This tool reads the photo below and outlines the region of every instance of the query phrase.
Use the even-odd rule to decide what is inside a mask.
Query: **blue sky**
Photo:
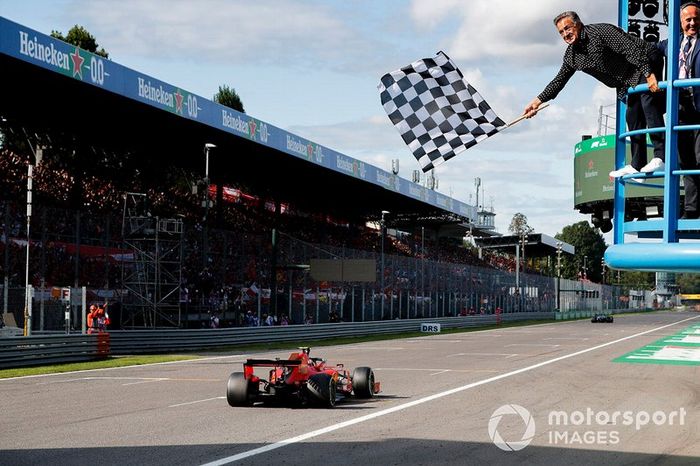
[[[577,10],[584,22],[616,22],[617,2],[609,0],[495,0],[333,1],[143,0],[139,1],[65,0],[0,0],[0,15],[47,34],[56,29],[65,33],[76,23],[86,27],[109,53],[112,60],[210,99],[222,83],[237,89],[248,114],[351,156],[388,170],[394,157],[400,159],[400,176],[408,179],[419,166],[382,110],[376,86],[381,75],[443,49],[504,120],[514,120],[558,71],[565,46],[550,20],[562,10]],[[474,204],[474,178],[481,177],[487,207],[494,206],[498,231],[505,233],[513,215],[520,211],[538,232],[554,235],[566,225],[590,218],[573,211],[573,148],[583,134],[597,134],[598,106],[614,103],[614,92],[579,72],[551,106],[539,115],[481,143],[436,168],[440,192]]]

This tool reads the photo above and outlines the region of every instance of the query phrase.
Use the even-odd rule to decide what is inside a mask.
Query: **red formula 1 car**
[[[310,348],[302,347],[298,353],[292,353],[288,360],[248,359],[244,364],[244,371],[231,373],[227,386],[227,400],[230,406],[250,406],[257,401],[283,401],[296,402],[306,405],[310,404],[330,408],[335,407],[337,394],[347,397],[353,395],[357,398],[371,398],[380,391],[380,383],[375,381],[373,370],[368,367],[358,367],[351,374],[343,365],[329,366],[323,359],[310,357]],[[270,367],[268,380],[263,379],[255,374],[255,367]]]

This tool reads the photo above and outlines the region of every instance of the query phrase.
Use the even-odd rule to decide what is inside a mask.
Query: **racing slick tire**
[[[229,377],[227,385],[227,400],[229,405],[233,407],[246,406],[251,406],[255,400],[254,387],[245,377],[244,373],[240,372],[234,372]]]
[[[308,392],[312,395],[311,398],[315,403],[328,408],[333,408],[336,403],[336,390],[337,392],[336,382],[333,377],[325,373],[319,373],[311,376],[308,380],[306,385]]]
[[[352,380],[353,393],[358,398],[372,398],[374,395],[374,385],[375,381],[374,374],[371,368],[367,367],[358,367],[353,371]]]

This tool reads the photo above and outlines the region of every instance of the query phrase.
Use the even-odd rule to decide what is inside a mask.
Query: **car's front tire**
[[[371,368],[367,367],[358,367],[353,372],[352,379],[353,393],[358,398],[372,398],[374,395],[374,385],[375,381],[374,374]]]

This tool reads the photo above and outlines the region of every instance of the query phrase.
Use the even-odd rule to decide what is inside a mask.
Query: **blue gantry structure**
[[[655,132],[664,132],[666,158],[664,170],[646,174],[630,174],[617,179],[614,192],[614,224],[613,243],[605,253],[605,262],[613,269],[658,272],[700,272],[700,219],[680,219],[680,177],[687,175],[700,175],[700,170],[680,170],[677,154],[677,136],[679,131],[700,130],[700,125],[678,125],[679,91],[683,88],[700,86],[700,79],[678,79],[678,60],[671,59],[666,62],[666,81],[660,82],[659,87],[666,90],[666,116],[665,127],[625,131],[625,103],[617,102],[617,140],[622,143],[630,136]],[[664,184],[658,186],[648,185],[649,189],[662,188],[664,201],[663,217],[643,220],[625,219],[625,186],[645,178],[663,178]],[[680,0],[669,0],[668,23],[668,57],[678,57],[680,42]],[[619,0],[619,26],[626,30],[628,22],[628,0]],[[618,169],[625,164],[625,143],[616,144],[615,165]],[[629,93],[649,92],[648,86],[643,84],[629,90]]]

